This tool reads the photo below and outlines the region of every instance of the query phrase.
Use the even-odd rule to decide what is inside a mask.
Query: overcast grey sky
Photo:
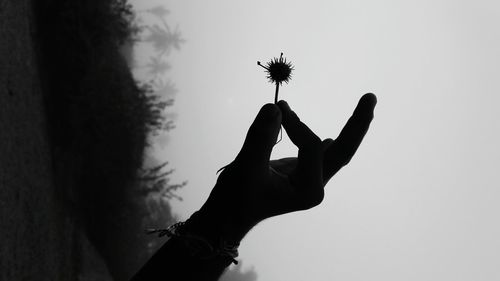
[[[379,100],[371,128],[354,159],[328,184],[325,201],[313,210],[270,219],[257,226],[245,239],[239,250],[245,266],[254,266],[261,281],[298,280],[395,280],[500,280],[500,183],[498,172],[500,165],[499,85],[500,81],[500,1],[467,1],[422,0],[418,1],[362,1],[352,0],[330,1],[186,1],[134,0],[138,9],[162,4],[172,12],[167,19],[173,25],[177,24],[187,42],[169,58],[172,68],[168,74],[179,90],[174,109],[178,114],[177,127],[171,134],[168,146],[157,150],[158,157],[169,161],[176,170],[175,178],[179,181],[188,179],[190,184],[179,193],[185,201],[174,203],[175,210],[184,220],[203,204],[215,182],[217,169],[232,161],[241,146],[248,127],[262,105],[273,101],[274,87],[268,82],[262,69],[256,65],[256,60],[267,61],[281,52],[296,65],[291,82],[281,88],[280,95],[321,138],[336,137],[363,92],[374,92]],[[296,150],[286,137],[275,149],[274,158],[296,154]]]

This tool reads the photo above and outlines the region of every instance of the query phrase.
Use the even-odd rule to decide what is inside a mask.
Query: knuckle
[[[342,168],[343,167],[347,165],[351,162],[352,156],[350,157],[346,157],[342,163],[341,164]]]
[[[324,191],[321,187],[321,189],[315,190],[314,192],[310,192],[306,195],[303,198],[303,204],[302,209],[305,210],[310,209],[322,203],[324,199]]]
[[[316,206],[323,202],[324,198],[324,193],[322,189],[321,190],[320,192],[316,192],[311,199],[311,201],[312,207]]]

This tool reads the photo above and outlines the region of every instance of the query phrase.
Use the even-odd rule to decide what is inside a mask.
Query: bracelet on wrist
[[[149,229],[145,231],[149,234],[153,234],[157,233],[159,237],[166,236],[179,239],[184,244],[191,256],[194,256],[201,259],[214,259],[220,257],[229,259],[232,263],[237,264],[238,250],[239,243],[231,243],[225,240],[221,237],[211,239],[207,237],[204,237],[198,233],[193,232],[189,227],[189,220],[185,222],[178,222],[165,229]]]

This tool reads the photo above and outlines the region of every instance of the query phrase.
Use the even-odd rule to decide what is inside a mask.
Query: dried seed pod
[[[259,60],[257,64],[265,69],[267,73],[267,77],[271,83],[276,83],[275,102],[276,104],[278,100],[279,87],[283,82],[288,83],[291,78],[291,73],[294,68],[291,62],[287,62],[286,58],[283,58],[283,53],[281,53],[280,57],[273,59],[264,66]]]

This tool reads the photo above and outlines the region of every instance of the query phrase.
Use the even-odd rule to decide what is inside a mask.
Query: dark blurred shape
[[[137,85],[121,48],[126,45],[133,44],[140,28],[133,22],[135,15],[126,0],[41,0],[36,2],[33,10],[36,18],[35,40],[47,119],[47,128],[51,146],[53,170],[56,192],[64,206],[64,210],[81,228],[93,246],[103,258],[114,280],[128,280],[147,259],[147,255],[140,254],[147,251],[149,240],[143,237],[144,220],[152,206],[164,211],[166,216],[172,216],[168,207],[155,205],[144,199],[145,190],[161,190],[160,185],[171,186],[162,168],[147,172],[154,180],[142,180],[144,155],[152,134],[173,127],[172,120],[166,120],[163,110],[174,102],[170,97],[166,100],[154,94],[152,85],[145,84]],[[160,49],[179,48],[180,32],[162,33],[158,29],[162,36],[168,36],[167,40],[157,44]],[[162,72],[168,64],[160,60],[155,72]],[[156,9],[152,11],[159,15],[166,15],[165,9]],[[80,267],[75,260],[75,267]]]

